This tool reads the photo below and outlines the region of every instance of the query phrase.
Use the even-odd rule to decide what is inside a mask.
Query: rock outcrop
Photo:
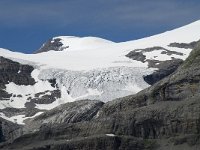
[[[9,142],[13,142],[11,141],[22,135],[22,126],[16,124],[1,118],[0,119],[0,143],[4,142],[8,143]]]
[[[144,63],[144,62],[148,62],[148,66],[150,67],[159,68],[159,63],[162,62],[164,61],[158,61],[150,59],[147,59],[145,54],[144,53],[156,51],[162,51],[161,54],[165,54],[170,56],[173,55],[173,54],[182,56],[184,54],[179,52],[169,50],[165,48],[158,46],[154,46],[156,47],[152,47],[143,49],[136,49],[132,51],[131,51],[125,56],[127,57],[134,60],[140,61]],[[157,62],[154,62],[155,61]]]
[[[52,50],[57,51],[61,51],[66,48],[68,47],[63,47],[65,48],[62,47],[63,43],[59,41],[61,41],[61,39],[59,38],[54,38],[56,39],[51,39],[49,40],[45,43],[44,43],[40,49],[34,52],[37,53],[46,52]]]
[[[11,94],[9,94],[4,90],[5,88],[5,84],[8,84],[9,82],[13,82],[18,85],[32,85],[36,82],[35,81],[31,76],[31,72],[32,72],[34,68],[32,66],[26,65],[21,65],[21,64],[10,60],[6,58],[0,56],[0,100],[6,100],[10,98],[11,96]]]
[[[70,123],[74,123],[84,121],[88,121],[92,119],[97,113],[104,103],[100,101],[90,100],[83,100],[79,101],[76,101],[71,103],[67,103],[59,106],[38,116],[32,119],[26,121],[26,125],[25,128],[26,132],[31,132],[34,130],[38,130],[42,127],[51,126],[55,124]]]
[[[149,52],[162,51],[161,54],[165,54],[169,56],[174,55],[178,55],[183,56],[183,53],[178,52],[169,50],[165,48],[158,46],[154,46],[156,47],[152,47],[144,49],[136,49],[132,51],[131,51],[125,56],[127,57],[134,60],[140,61],[144,63],[146,62],[148,63],[148,67],[152,68],[156,68],[159,69],[155,71],[151,74],[147,75],[143,77],[146,82],[151,85],[152,85],[157,82],[171,74],[182,64],[183,60],[179,59],[174,59],[176,58],[171,57],[172,60],[167,60],[163,61],[159,60],[156,60],[156,58],[152,59],[147,59],[145,53]]]
[[[183,60],[179,59],[175,59],[173,60],[169,60],[158,63],[160,64],[158,66],[157,64],[158,70],[154,71],[152,74],[148,75],[147,75],[143,77],[146,82],[151,85],[152,85],[164,78],[173,73],[183,62]]]
[[[160,51],[160,50],[162,51],[161,54],[165,54],[164,53],[170,56],[173,55],[178,55],[182,56],[183,54],[183,53],[172,51],[168,49],[158,46],[154,46],[156,47],[152,47],[144,49],[136,49],[132,51],[129,52],[126,56],[134,60],[140,61],[144,63],[145,62],[147,62],[149,67],[152,68],[158,68],[158,70],[154,71],[155,72],[149,75],[145,76],[144,75],[144,79],[148,84],[152,85],[157,82],[171,74],[183,63],[183,60],[175,58],[172,57],[172,60],[168,60],[162,61],[151,59],[147,59],[145,55],[146,52]],[[193,41],[195,42],[187,43],[170,43],[168,46],[170,47],[168,48],[173,47],[187,49],[194,49],[196,46],[198,42],[199,41]]]
[[[173,43],[171,43],[167,46],[171,47],[174,47],[188,49],[194,49],[196,46],[198,42],[199,41],[193,41],[195,42],[187,43],[175,43],[177,42]]]
[[[23,65],[17,62],[15,62],[9,59],[2,57],[0,57],[0,87],[4,87],[4,85],[10,83],[8,82],[13,82],[18,85],[33,85],[35,82],[33,78],[31,76],[31,72],[35,69],[31,66],[27,65]]]

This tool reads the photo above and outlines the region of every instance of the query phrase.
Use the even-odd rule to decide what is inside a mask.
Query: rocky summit
[[[91,37],[82,38],[78,37],[61,36],[53,38],[45,43],[35,54],[24,54],[10,51],[4,49],[0,49],[0,140],[0,149],[7,150],[91,150],[175,150],[200,150],[200,100],[200,37],[196,28],[200,26],[200,22],[198,21],[189,25],[151,37],[139,40],[120,43],[116,43],[99,38]]]

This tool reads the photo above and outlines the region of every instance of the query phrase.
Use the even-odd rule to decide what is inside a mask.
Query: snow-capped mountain
[[[180,28],[157,35],[137,40],[119,43],[114,42],[94,37],[81,37],[63,36],[55,37],[46,42],[35,54],[25,54],[17,52],[13,52],[5,49],[0,49],[2,78],[2,84],[0,87],[1,96],[0,107],[1,117],[19,124],[23,124],[23,120],[34,117],[45,111],[53,108],[61,104],[77,100],[84,99],[100,100],[106,102],[121,97],[136,93],[150,86],[143,77],[151,75],[159,70],[163,70],[174,65],[181,60],[185,60],[188,56],[195,44],[200,38],[200,20]],[[12,75],[5,79],[8,74]],[[28,82],[23,82],[24,78]],[[21,81],[17,78],[22,78]]]
[[[106,40],[101,38],[93,37],[83,37],[67,36],[62,36],[58,37],[55,37],[49,40],[37,51],[35,52],[37,53],[49,51],[49,50],[60,51],[67,49],[68,51],[73,50],[71,51],[77,50],[94,49],[108,46],[110,44],[114,43],[114,42]]]

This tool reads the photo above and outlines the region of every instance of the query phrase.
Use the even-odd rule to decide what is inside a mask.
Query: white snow
[[[173,57],[181,59],[184,59],[184,56],[178,55],[173,54],[171,55],[162,54],[163,50],[157,50],[155,51],[149,52],[145,52],[144,55],[146,55],[146,59],[155,60],[164,61],[168,60],[172,60]]]
[[[91,96],[100,96],[103,92],[104,91],[99,92],[101,91],[98,91],[98,89],[93,89],[89,88],[88,90],[87,88],[87,93],[85,94],[75,98],[75,100],[83,99],[88,97]]]
[[[113,134],[106,134],[107,136],[111,136],[112,137],[117,136]]]
[[[60,43],[61,42],[63,44],[62,47],[66,47],[67,49],[65,50],[70,51],[82,50],[89,49],[95,49],[104,47],[110,44],[113,44],[114,42],[106,40],[101,38],[95,37],[83,37],[67,36],[57,36],[59,37],[54,37],[53,40],[56,39],[61,39]],[[52,40],[51,42],[53,42]]]
[[[136,84],[129,84],[123,89],[122,90],[128,91],[132,91],[136,93],[142,90],[143,89]]]

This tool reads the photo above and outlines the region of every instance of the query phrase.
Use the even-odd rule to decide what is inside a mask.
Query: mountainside
[[[74,149],[78,150],[97,149],[118,149],[163,150],[171,149],[182,150],[196,150],[200,149],[200,103],[199,99],[200,95],[200,42],[198,42],[195,48],[183,64],[173,73],[156,83],[152,86],[134,95],[130,95],[125,97],[116,99],[105,103],[99,101],[83,100],[64,104],[46,112],[32,119],[27,120],[23,130],[24,135],[23,135],[18,138],[10,145],[1,146],[5,149],[32,149],[37,150],[42,149],[49,150]]]
[[[86,99],[93,100],[106,103],[105,106],[109,104],[107,102],[117,98],[123,97],[137,93],[151,85],[157,85],[157,82],[175,71],[183,62],[188,56],[191,51],[197,44],[200,38],[200,20],[196,22],[174,30],[150,37],[138,40],[119,43],[115,43],[104,39],[93,37],[83,37],[61,36],[53,38],[45,43],[35,54],[25,54],[11,51],[4,49],[0,49],[0,117],[15,124],[26,125],[27,119],[36,118],[49,110],[53,110],[56,107],[66,103]],[[168,89],[172,92],[169,94],[173,96],[173,89]],[[188,95],[186,93],[181,98]]]

